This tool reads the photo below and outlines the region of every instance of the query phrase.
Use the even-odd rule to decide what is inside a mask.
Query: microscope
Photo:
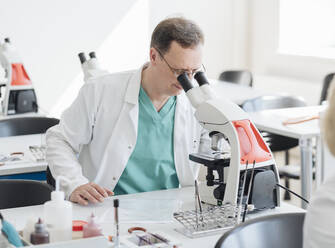
[[[106,70],[101,69],[101,67],[96,57],[96,53],[93,51],[89,53],[89,59],[87,60],[84,52],[79,53],[78,55],[82,68],[84,75],[84,81],[86,82],[91,78],[97,77],[98,76],[102,76],[110,73]]]
[[[195,117],[203,128],[207,130],[211,139],[212,145],[212,153],[198,153],[189,155],[190,160],[201,164],[207,167],[207,186],[215,186],[213,194],[216,206],[228,203],[237,205],[238,203],[249,199],[247,204],[253,205],[256,210],[272,208],[280,205],[280,200],[279,189],[276,184],[279,183],[279,174],[274,160],[270,150],[259,132],[246,113],[238,106],[232,102],[222,98],[218,98],[215,94],[203,72],[197,72],[194,77],[199,86],[194,87],[186,72],[179,75],[177,79],[183,88],[188,98],[195,110]],[[220,151],[220,141],[227,140],[230,146],[230,151]],[[247,190],[241,186],[245,176],[248,185],[251,183],[251,190],[250,197],[247,197]],[[254,173],[250,173],[253,166]]]
[[[27,73],[22,61],[13,45],[11,43],[9,38],[5,38],[3,44],[0,44],[0,63],[5,73],[4,82],[0,82],[1,111],[3,116],[20,114],[32,112],[38,112],[38,107],[36,95],[30,78]]]

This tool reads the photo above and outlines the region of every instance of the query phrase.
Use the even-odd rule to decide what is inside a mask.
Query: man
[[[60,175],[65,176],[68,180],[61,182],[61,186],[70,200],[83,205],[100,202],[109,195],[115,194],[125,194],[193,185],[198,173],[198,166],[189,162],[188,155],[193,152],[197,152],[201,133],[201,128],[193,116],[194,111],[177,80],[177,76],[186,71],[191,78],[202,66],[202,54],[204,39],[203,34],[199,27],[191,21],[181,18],[170,18],[159,23],[152,35],[150,51],[150,62],[146,64],[137,71],[113,74],[93,79],[83,86],[74,102],[62,115],[59,125],[51,128],[47,133],[47,158],[52,174],[55,178]]]

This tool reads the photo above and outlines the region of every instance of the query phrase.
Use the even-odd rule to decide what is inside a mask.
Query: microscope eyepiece
[[[86,57],[84,53],[85,52],[82,52],[78,54],[81,64],[82,64],[86,61]]]
[[[178,82],[180,83],[184,90],[186,92],[193,88],[193,86],[191,82],[188,77],[186,72],[185,72],[181,74],[177,77]]]
[[[200,86],[207,84],[209,84],[209,83],[204,73],[205,72],[200,71],[198,72],[194,75],[194,79],[195,78],[199,85]]]
[[[96,58],[96,55],[94,51],[93,51],[89,53],[90,58],[93,59],[91,58]]]

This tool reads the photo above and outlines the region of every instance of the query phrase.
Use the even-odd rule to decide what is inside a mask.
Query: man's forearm
[[[77,153],[76,149],[72,147],[61,132],[59,126],[56,126],[48,130],[46,137],[47,148],[46,157],[48,164],[52,174],[55,179],[59,176],[62,176],[68,179],[66,183],[64,179],[60,184],[61,188],[65,193],[67,199],[75,189],[81,185],[88,183],[89,181],[82,173],[82,168],[77,158]]]

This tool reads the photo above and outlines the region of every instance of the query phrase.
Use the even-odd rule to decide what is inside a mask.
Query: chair
[[[326,76],[323,81],[323,85],[321,93],[320,101],[319,104],[321,105],[323,101],[325,101],[327,98],[328,89],[334,77],[335,73],[330,73],[327,75]]]
[[[230,71],[225,71],[220,74],[219,79],[219,80],[238,84],[247,86],[252,87],[253,83],[252,73],[246,70],[228,70]]]
[[[248,248],[252,247],[263,248],[303,248],[303,225],[305,213],[287,213],[285,214],[270,215],[253,219],[239,225],[233,229],[225,233],[218,241],[215,246],[215,248]]]
[[[260,111],[268,109],[274,109],[296,107],[302,107],[307,105],[303,98],[299,97],[291,96],[281,96],[262,96],[247,100],[242,104],[242,108],[247,112],[251,112]],[[276,152],[285,151],[285,165],[289,165],[289,149],[293,148],[299,145],[299,140],[271,133],[261,131],[261,133],[270,148],[272,152]],[[289,188],[289,178],[294,179],[300,179],[300,167],[296,166],[280,166],[279,169],[279,173],[281,177],[285,178],[285,186]],[[291,195],[285,190],[284,200],[289,200]]]
[[[45,183],[37,181],[31,180],[14,180],[12,179],[8,180],[2,179],[4,180],[0,180],[0,209],[21,207],[42,204],[49,200],[50,200],[52,190],[52,187]]]
[[[300,97],[292,96],[270,95],[266,96],[262,96],[254,98],[247,100],[242,104],[242,108],[247,112],[253,112],[265,110],[270,109],[289,108],[292,107],[301,107],[306,106],[306,103],[304,99]]]
[[[37,134],[46,133],[47,129],[59,123],[59,120],[55,118],[41,117],[14,117],[16,118],[12,118],[4,119],[0,120],[0,137],[4,137],[24,135]]]

